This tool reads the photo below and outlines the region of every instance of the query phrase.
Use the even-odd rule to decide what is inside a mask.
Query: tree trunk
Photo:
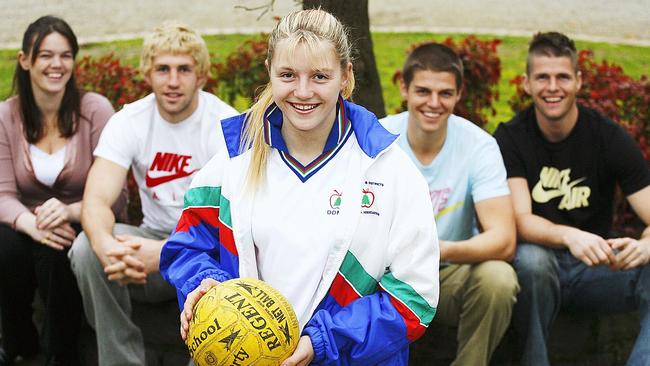
[[[356,85],[352,99],[356,103],[362,105],[374,113],[380,118],[386,116],[381,86],[375,60],[372,41],[369,27],[368,0],[303,0],[303,9],[316,8],[320,7],[337,17],[349,29],[349,38],[353,46],[353,60]]]

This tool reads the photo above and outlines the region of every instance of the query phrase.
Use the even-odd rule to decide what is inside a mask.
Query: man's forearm
[[[86,199],[86,200],[81,211],[81,222],[85,233],[88,237],[93,250],[98,253],[98,245],[105,240],[113,237],[112,232],[115,222],[115,216],[110,206],[93,200]]]
[[[554,248],[564,248],[567,246],[566,237],[572,230],[580,230],[569,226],[556,224],[542,217],[531,214],[517,216],[517,231],[520,241],[533,243]]]
[[[514,233],[509,233],[498,228],[495,228],[481,233],[467,240],[459,241],[446,241],[447,244],[443,250],[441,247],[441,260],[448,261],[454,263],[476,263],[491,260],[502,260],[507,261],[511,260],[514,254],[515,242],[515,237]]]
[[[648,226],[641,234],[639,241],[645,242],[646,244],[650,246],[650,226]]]

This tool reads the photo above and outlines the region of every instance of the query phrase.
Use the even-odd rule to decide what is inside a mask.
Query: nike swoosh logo
[[[545,203],[549,201],[554,198],[565,195],[566,193],[570,192],[571,188],[578,184],[587,178],[583,177],[572,182],[567,185],[566,189],[556,189],[546,190],[542,187],[542,183],[541,179],[537,182],[532,191],[531,196],[535,202],[541,203]]]
[[[147,187],[151,188],[171,181],[189,176],[199,169],[195,169],[189,172],[180,171],[170,175],[158,177],[153,177],[149,176],[149,171],[145,178],[145,183]]]

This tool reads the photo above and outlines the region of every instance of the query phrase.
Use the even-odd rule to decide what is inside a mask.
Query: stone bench
[[[606,316],[582,316],[565,313],[560,313],[552,329],[548,345],[551,364],[559,366],[610,366],[625,365],[639,330],[639,313],[634,313]],[[433,323],[423,337],[411,345],[410,365],[448,365],[453,361],[457,345],[456,340],[456,329]],[[491,366],[513,366],[519,364],[519,356],[515,349],[516,333],[510,328],[493,356]]]
[[[187,349],[180,337],[179,328],[180,330],[179,309],[176,300],[157,304],[141,304],[136,301],[132,301],[132,317],[134,321],[140,328],[144,337],[147,366],[184,366],[188,364],[189,358]],[[97,358],[96,340],[94,331],[86,324],[83,329],[80,344],[82,351],[82,365],[93,366],[98,365]]]
[[[132,306],[134,322],[141,328],[145,344],[145,350],[147,361],[147,366],[183,366],[188,365],[189,357],[187,349],[180,337],[179,329],[180,325],[179,316],[180,312],[176,300],[155,304],[143,304],[133,301]],[[98,366],[96,337],[94,331],[83,318],[79,342],[81,363],[85,366]],[[38,327],[42,321],[42,304],[37,295],[34,303],[35,313],[34,319]],[[30,363],[20,363],[20,365],[31,366],[43,363],[43,357],[39,356]]]

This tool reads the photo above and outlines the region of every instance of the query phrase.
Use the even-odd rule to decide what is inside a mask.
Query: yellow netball
[[[238,365],[277,365],[292,354],[296,347],[299,336],[299,326],[297,318],[291,306],[281,293],[262,281],[249,278],[241,278],[224,282],[209,290],[195,305],[186,343],[192,358],[197,366]]]

